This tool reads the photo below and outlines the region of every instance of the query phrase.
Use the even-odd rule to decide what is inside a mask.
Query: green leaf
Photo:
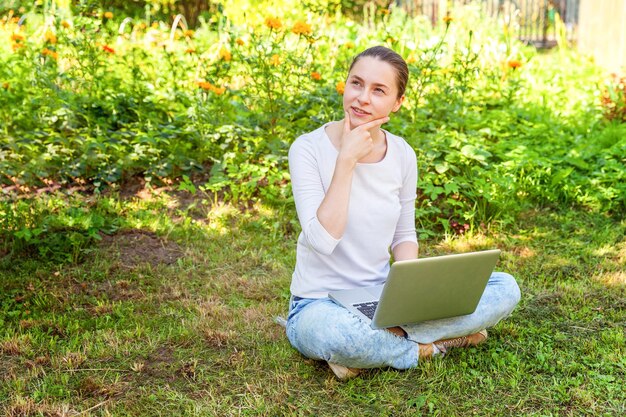
[[[476,160],[484,164],[492,155],[491,153],[483,149],[480,149],[473,145],[465,145],[461,148],[461,152],[465,157]]]
[[[569,168],[563,169],[559,171],[552,177],[551,184],[553,187],[557,185],[563,180],[569,176],[574,170],[575,169],[571,167]]]
[[[444,162],[445,163],[437,163],[435,166],[435,171],[440,174],[442,174],[449,170],[449,168],[450,168],[448,164]]]

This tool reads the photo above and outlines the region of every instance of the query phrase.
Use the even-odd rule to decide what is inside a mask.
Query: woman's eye
[[[360,83],[358,81],[354,80],[352,82],[353,85],[359,85]]]
[[[380,88],[376,88],[375,91],[379,93],[384,93],[384,90]]]

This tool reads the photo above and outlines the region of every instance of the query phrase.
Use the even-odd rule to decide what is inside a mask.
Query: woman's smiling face
[[[384,117],[398,110],[405,96],[398,97],[397,74],[393,66],[386,62],[370,56],[363,56],[355,63],[349,73],[343,96],[343,108],[349,115],[351,128],[353,129],[366,122]]]

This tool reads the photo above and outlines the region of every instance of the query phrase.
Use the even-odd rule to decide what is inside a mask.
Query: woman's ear
[[[395,113],[396,112],[400,109],[403,102],[405,98],[405,95],[402,95],[401,97],[397,99],[396,103],[391,111]]]

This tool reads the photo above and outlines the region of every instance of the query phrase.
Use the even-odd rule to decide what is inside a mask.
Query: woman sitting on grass
[[[408,67],[402,57],[390,49],[378,46],[365,50],[355,57],[349,70],[343,97],[344,120],[328,123],[314,131],[299,137],[290,148],[289,163],[294,197],[302,232],[298,238],[296,265],[291,284],[292,296],[286,331],[291,344],[304,355],[310,358],[327,361],[334,373],[341,379],[357,375],[360,369],[389,366],[399,369],[415,367],[419,360],[445,353],[447,348],[477,345],[487,338],[486,328],[494,325],[510,314],[520,299],[519,289],[513,277],[504,273],[493,273],[476,310],[473,314],[383,330],[375,330],[351,313],[328,298],[329,291],[383,284],[389,271],[390,249],[396,261],[417,258],[418,250],[414,219],[417,179],[416,153],[403,139],[381,129],[391,113],[400,110],[408,78]]]

